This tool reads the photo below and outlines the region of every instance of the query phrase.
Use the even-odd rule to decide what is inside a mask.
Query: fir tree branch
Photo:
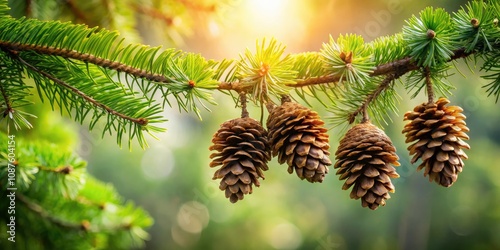
[[[80,224],[75,223],[63,220],[52,215],[41,206],[38,204],[30,200],[30,199],[19,193],[16,193],[16,199],[20,200],[27,208],[36,214],[40,217],[46,219],[53,224],[66,229],[73,230],[82,231],[86,231],[87,227],[85,227],[83,222]]]
[[[395,61],[383,64],[377,66],[370,75],[370,77],[374,77],[393,74],[399,75],[399,77],[409,72],[416,70],[420,68],[417,63],[413,61],[411,57],[407,57]],[[323,75],[325,76],[312,77],[300,80],[295,83],[286,84],[287,86],[292,87],[299,88],[314,85],[329,84],[327,83],[337,82],[341,79],[339,76],[333,75]],[[218,89],[221,90],[233,90],[237,92],[245,91],[248,87],[245,88],[243,85],[238,82],[220,82]],[[454,53],[451,57],[449,61],[458,60],[456,59],[465,58],[475,53],[476,51],[466,52],[464,48],[454,50]]]
[[[36,214],[40,217],[47,220],[57,226],[67,229],[72,230],[90,232],[91,228],[90,222],[88,220],[84,220],[80,223],[76,223],[59,218],[51,214],[40,205],[37,203],[32,201],[27,197],[19,193],[16,193],[16,199],[20,200],[27,208]],[[123,223],[113,224],[105,226],[106,227],[99,226],[91,231],[96,232],[105,231],[122,231],[120,230],[128,231],[135,225],[130,222],[125,222]],[[102,210],[105,206],[101,204],[97,207]]]
[[[149,72],[143,69],[136,68],[116,61],[112,61],[108,59],[101,58],[93,55],[72,50],[50,47],[46,47],[38,45],[16,43],[12,43],[7,41],[0,41],[0,48],[18,52],[23,51],[33,51],[40,54],[50,55],[54,55],[59,56],[65,58],[74,59],[94,64],[102,67],[111,69],[119,72],[123,72],[136,77],[145,79],[151,81],[163,83],[172,83],[172,80],[162,75]]]
[[[144,126],[148,124],[148,120],[145,118],[136,118],[130,117],[115,110],[97,101],[91,97],[87,95],[78,89],[59,79],[48,73],[41,70],[27,62],[20,57],[16,51],[7,51],[10,56],[14,59],[17,60],[32,70],[40,74],[49,79],[55,83],[71,91],[85,100],[89,102],[93,105],[102,109],[106,111],[110,114],[132,122],[139,125]]]

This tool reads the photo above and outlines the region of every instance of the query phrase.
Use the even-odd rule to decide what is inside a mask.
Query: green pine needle
[[[494,21],[498,14],[492,6],[482,1],[475,1],[467,3],[467,5],[455,13],[454,20],[459,31],[457,38],[463,45],[467,52],[471,52],[475,50],[479,51],[492,50],[492,45],[495,41],[491,39],[498,31],[497,27],[495,26]]]
[[[324,57],[325,69],[328,73],[340,77],[340,82],[345,81],[350,84],[362,85],[369,81],[370,73],[372,73],[375,66],[372,56],[372,51],[371,47],[366,45],[362,37],[358,35],[351,35],[353,34],[344,36],[340,35],[336,42],[330,35],[330,42],[327,44],[324,43],[321,52],[322,56]]]
[[[403,27],[403,37],[408,46],[409,54],[420,66],[427,67],[433,67],[447,62],[451,57],[456,46],[454,43],[456,34],[456,28],[451,19],[451,17],[445,10],[440,8],[436,9],[429,7],[420,12],[420,19],[413,15],[407,22],[406,20],[407,25]]]
[[[240,55],[240,59],[236,76],[241,82],[243,86],[247,86],[251,88],[252,98],[259,102],[267,101],[270,95],[275,96],[279,98],[283,95],[287,95],[291,89],[285,84],[293,84],[296,78],[297,72],[292,68],[293,64],[293,60],[290,55],[282,56],[285,52],[285,46],[278,44],[277,40],[273,38],[268,44],[264,38],[261,42],[257,41],[255,54],[248,49],[245,51],[244,55]]]

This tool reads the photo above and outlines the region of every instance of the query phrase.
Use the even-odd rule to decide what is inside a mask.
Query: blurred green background
[[[479,78],[479,69],[470,70],[463,62],[456,62],[460,71],[452,70],[453,75],[449,79],[457,88],[449,98],[453,104],[464,108],[471,139],[464,170],[451,188],[444,188],[428,181],[421,172],[416,172],[417,165],[411,165],[402,133],[404,112],[427,100],[422,95],[412,100],[400,86],[400,113],[392,115],[393,123],[384,127],[397,149],[401,164],[397,170],[401,177],[394,180],[396,191],[388,201],[386,206],[374,211],[361,207],[360,201],[350,200],[348,191],[341,191],[342,182],[338,179],[332,166],[323,184],[311,184],[287,173],[285,165],[280,165],[273,159],[260,188],[255,188],[254,193],[232,205],[218,188],[218,182],[211,179],[215,169],[209,169],[211,137],[224,121],[238,117],[240,113],[231,98],[219,93],[214,94],[219,106],[211,106],[212,112],[202,112],[202,122],[193,114],[179,113],[176,107],[165,111],[167,133],[157,135],[159,140],[150,139],[150,148],[143,151],[136,144],[132,151],[118,148],[113,137],[106,136],[102,139],[98,130],[89,132],[86,127],[74,128],[79,131],[78,151],[89,163],[89,172],[104,181],[112,183],[121,195],[146,209],[156,221],[149,231],[151,238],[147,243],[147,249],[500,249],[500,149],[500,118],[494,98],[488,98],[483,87],[487,82]],[[434,1],[398,0],[358,1],[240,0],[218,16],[207,16],[197,19],[182,36],[182,41],[166,41],[149,33],[147,26],[139,26],[144,37],[143,44],[174,46],[189,52],[197,52],[209,59],[235,58],[247,48],[254,49],[255,41],[264,37],[274,37],[287,46],[287,53],[318,51],[331,34],[335,39],[339,34],[358,33],[368,41],[380,36],[400,32],[405,20],[418,13],[426,6],[443,7],[452,13],[468,1]],[[330,129],[331,151],[333,155],[344,130]],[[258,119],[261,110],[251,106],[250,115]],[[328,115],[322,106],[313,106],[325,119]],[[63,120],[70,126],[76,126],[73,122]],[[52,113],[49,117],[57,117],[58,113]]]

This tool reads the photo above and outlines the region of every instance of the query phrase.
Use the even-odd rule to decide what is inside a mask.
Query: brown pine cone
[[[465,117],[462,113],[463,109],[457,106],[444,106],[450,102],[445,98],[441,98],[435,103],[424,103],[415,107],[413,111],[410,111],[405,114],[404,119],[410,121],[401,133],[406,134],[406,143],[415,142],[408,147],[410,155],[414,155],[411,161],[412,164],[421,158],[423,162],[419,165],[418,170],[424,169],[424,176],[429,176],[429,181],[434,181],[440,185],[447,187],[451,186],[458,178],[458,173],[462,172],[464,163],[463,160],[468,158],[462,148],[470,149],[469,145],[463,141],[470,139],[466,133],[470,130],[466,127]]]
[[[328,166],[332,164],[329,158],[329,137],[327,133],[327,129],[323,127],[324,123],[316,112],[309,109],[297,103],[287,101],[275,108],[271,111],[267,121],[267,127],[269,131],[269,137],[273,155],[274,156],[278,155],[278,162],[282,164],[287,161],[288,167],[288,171],[291,175],[294,170],[300,179],[305,179],[312,183],[317,182],[322,182],[329,170]]]
[[[340,175],[339,180],[346,180],[342,188],[345,191],[354,185],[349,196],[353,199],[361,199],[362,207],[368,207],[373,210],[377,209],[380,205],[384,206],[390,197],[389,192],[394,192],[395,188],[390,179],[399,177],[393,166],[399,166],[398,157],[396,154],[396,150],[388,136],[381,130],[369,122],[365,122],[354,126],[348,131],[340,142],[336,155],[337,162],[333,167],[339,170],[335,174]]]
[[[270,148],[267,137],[267,133],[258,121],[248,117],[231,120],[224,122],[219,130],[214,135],[212,140],[213,144],[208,149],[218,151],[209,155],[212,160],[209,167],[223,166],[215,172],[213,179],[222,179],[219,188],[225,192],[225,196],[233,203],[243,199],[244,195],[253,193],[252,185],[260,186],[259,177],[264,179],[263,171],[268,170],[267,162],[271,159]]]

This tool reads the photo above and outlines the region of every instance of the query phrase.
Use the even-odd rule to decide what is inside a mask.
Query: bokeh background
[[[210,107],[212,112],[202,111],[202,121],[193,114],[180,113],[176,107],[165,111],[167,133],[157,135],[160,140],[150,139],[150,148],[142,151],[136,144],[130,152],[127,148],[120,149],[110,135],[103,138],[98,130],[92,132],[52,113],[43,118],[61,131],[71,129],[78,131],[79,137],[74,143],[80,155],[88,161],[88,171],[98,178],[114,185],[121,195],[146,209],[156,222],[149,230],[151,238],[146,244],[147,249],[500,249],[500,125],[499,105],[493,97],[487,97],[478,67],[470,69],[462,62],[457,62],[457,69],[449,79],[457,88],[449,98],[453,104],[464,108],[471,139],[463,173],[452,187],[444,188],[428,181],[410,162],[402,133],[404,112],[425,101],[424,95],[411,100],[400,86],[400,112],[392,116],[393,122],[383,127],[397,148],[401,164],[397,170],[401,177],[394,180],[396,191],[388,201],[386,206],[374,211],[361,207],[360,201],[350,200],[348,191],[343,191],[333,168],[322,184],[311,184],[287,173],[286,166],[280,165],[273,159],[260,188],[254,189],[254,193],[232,205],[218,188],[218,182],[211,179],[215,169],[209,169],[211,137],[224,121],[238,117],[240,113],[229,96],[218,93],[214,95],[219,105]],[[368,42],[379,36],[400,32],[407,19],[427,6],[443,7],[452,13],[468,1],[367,0],[357,1],[325,0],[238,0],[225,5],[224,11],[213,14],[201,14],[192,18],[189,25],[183,26],[188,18],[184,17],[176,19],[174,11],[170,25],[156,24],[150,20],[138,20],[137,26],[145,44],[179,48],[185,51],[200,53],[208,59],[239,58],[246,48],[254,51],[256,40],[274,37],[288,47],[286,53],[295,53],[320,50],[323,43],[327,43],[330,35],[335,38],[340,34],[355,33],[362,35]],[[333,128],[329,131],[332,156],[345,129]],[[324,107],[313,103],[313,108],[325,118],[329,116]],[[250,107],[250,115],[258,119],[260,108]],[[168,40],[156,33],[170,28]]]

